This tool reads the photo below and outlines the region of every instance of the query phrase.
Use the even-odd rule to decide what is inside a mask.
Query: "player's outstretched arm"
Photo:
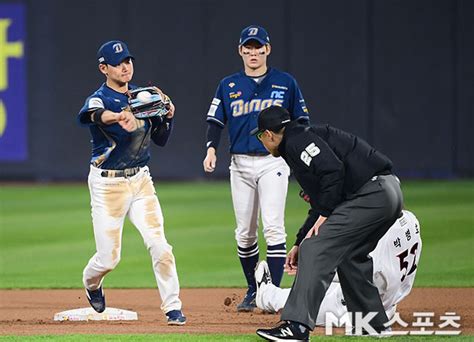
[[[127,111],[128,110],[123,110],[119,113],[114,112],[109,110],[100,109],[95,111],[91,112],[91,123],[102,125],[109,125],[117,123],[126,131],[131,132],[137,129],[137,123],[136,119],[131,112]]]
[[[214,171],[216,166],[217,157],[216,156],[216,151],[214,147],[209,147],[205,158],[203,162],[204,171],[210,173]]]

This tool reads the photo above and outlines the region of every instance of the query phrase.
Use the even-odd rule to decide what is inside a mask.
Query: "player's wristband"
[[[104,124],[102,120],[102,116],[105,111],[105,109],[104,108],[100,108],[96,110],[91,114],[91,120],[92,122],[97,124],[102,125]]]
[[[208,122],[208,127],[206,137],[207,137],[207,141],[206,148],[212,147],[216,149],[216,151],[219,144],[223,128],[217,124],[213,122]]]

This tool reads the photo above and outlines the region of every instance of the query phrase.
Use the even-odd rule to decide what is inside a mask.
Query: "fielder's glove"
[[[144,119],[154,117],[162,117],[166,116],[169,112],[170,108],[170,100],[168,96],[157,91],[156,87],[142,87],[129,91],[129,109],[132,113],[137,119]]]

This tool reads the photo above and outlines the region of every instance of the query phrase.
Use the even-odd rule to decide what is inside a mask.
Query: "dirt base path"
[[[108,334],[199,333],[239,334],[254,333],[257,328],[270,327],[279,321],[279,315],[262,314],[261,312],[249,313],[236,313],[236,305],[241,299],[244,293],[244,289],[182,289],[181,298],[184,304],[183,310],[188,319],[186,326],[168,327],[165,318],[159,308],[160,303],[158,291],[151,289],[106,290],[107,302],[110,306],[138,312],[139,320],[128,322],[53,322],[54,314],[61,311],[89,306],[83,290],[0,290],[0,335],[68,334]],[[409,323],[408,327],[402,330],[408,331],[421,329],[412,327],[412,323],[417,320],[413,316],[413,312],[434,312],[434,326],[431,330],[439,330],[440,316],[448,312],[454,312],[461,317],[461,327],[453,330],[461,330],[462,334],[474,335],[474,289],[470,288],[421,288],[413,290],[410,296],[397,308],[405,322]],[[228,297],[232,299],[230,305],[224,305],[224,300]],[[324,334],[324,329],[316,329],[314,334]]]

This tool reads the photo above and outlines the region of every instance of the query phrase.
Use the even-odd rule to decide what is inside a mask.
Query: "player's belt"
[[[252,156],[267,156],[270,154],[267,152],[248,152],[250,153],[245,153],[245,155]]]
[[[104,177],[114,178],[115,177],[131,177],[135,175],[140,171],[140,167],[133,167],[135,168],[130,168],[122,170],[104,170],[101,172],[101,176]]]

